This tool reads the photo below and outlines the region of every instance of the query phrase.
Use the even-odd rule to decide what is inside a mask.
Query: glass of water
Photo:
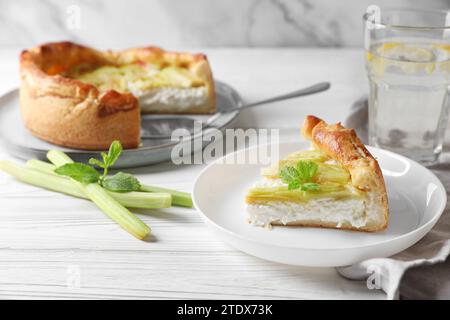
[[[447,125],[450,103],[449,95],[450,83],[450,12],[407,9],[381,9],[372,5],[364,17],[365,35],[366,67],[370,83],[369,104],[369,144],[396,152],[428,165],[438,162],[441,151]]]

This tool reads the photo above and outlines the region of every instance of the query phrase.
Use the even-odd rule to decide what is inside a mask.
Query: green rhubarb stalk
[[[158,209],[163,208],[167,208],[171,207],[172,199],[171,195],[168,193],[161,193],[163,192],[155,193],[131,192],[124,193],[114,192],[106,190],[106,192],[122,205],[128,208]]]
[[[147,193],[169,193],[172,197],[172,204],[178,206],[189,207],[189,208],[193,206],[192,199],[190,193],[184,192],[179,191],[171,189],[154,186],[148,185],[141,185],[140,191]],[[56,167],[52,164],[43,161],[32,159],[27,162],[27,166],[31,168],[56,175],[54,171]]]
[[[190,193],[184,192],[179,191],[171,189],[148,185],[141,185],[140,191],[148,193],[151,193],[155,192],[159,193],[163,192],[164,193],[169,193],[172,197],[172,204],[175,205],[180,206],[187,207],[191,208],[193,206],[192,199]]]
[[[45,173],[50,174],[66,179],[66,177],[58,175],[53,171],[56,169],[56,166],[50,163],[36,159],[31,159],[26,162],[26,166],[29,168],[33,169],[38,170]]]
[[[59,192],[80,198],[86,198],[82,190],[75,186],[73,184],[70,180],[53,175],[48,174],[35,170],[23,167],[8,161],[0,161],[0,170],[5,172],[9,174],[19,180],[28,184]]]
[[[24,182],[48,189],[53,191],[65,193],[76,197],[88,199],[86,195],[80,188],[76,187],[70,179],[64,176],[60,176],[54,172],[56,166],[46,162],[35,159],[32,159],[26,162],[26,169],[16,165],[9,163],[7,167],[15,169],[7,172]],[[140,208],[149,209],[166,208],[171,206],[171,195],[166,192],[151,193],[137,192],[118,193],[106,190],[112,197],[125,207],[132,208]]]
[[[139,239],[144,239],[149,235],[151,230],[143,221],[133,214],[108,194],[109,193],[97,183],[84,184],[73,179],[71,179],[72,183],[81,188],[90,199],[108,216],[123,228],[134,236]],[[73,162],[71,158],[61,151],[52,150],[47,153],[47,157],[55,166],[59,167]]]

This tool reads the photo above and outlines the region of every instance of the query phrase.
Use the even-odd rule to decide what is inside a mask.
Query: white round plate
[[[391,256],[411,246],[423,237],[437,222],[446,205],[446,192],[441,182],[432,172],[415,162],[402,156],[380,149],[367,147],[378,160],[383,172],[388,192],[390,216],[388,229],[378,233],[370,233],[329,229],[293,227],[275,227],[271,230],[246,223],[246,206],[244,200],[246,192],[256,181],[261,179],[260,169],[268,165],[248,164],[229,164],[221,158],[204,169],[195,182],[193,194],[194,203],[203,219],[228,243],[237,249],[263,259],[293,265],[331,267],[350,265],[366,259]],[[286,143],[279,145],[280,159],[291,152],[308,148],[308,143]],[[258,153],[268,146],[259,146],[229,154],[225,158],[239,159],[239,153],[247,152],[247,159],[251,159],[251,154]]]

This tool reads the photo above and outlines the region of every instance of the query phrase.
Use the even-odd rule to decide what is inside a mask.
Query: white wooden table
[[[293,267],[264,261],[239,252],[218,240],[201,220],[194,209],[174,208],[140,214],[141,218],[152,227],[155,241],[144,243],[133,238],[108,219],[91,203],[26,185],[0,173],[0,298],[130,298],[175,299],[179,298],[222,299],[324,299],[383,299],[383,292],[367,289],[364,283],[348,281],[339,277],[334,269]],[[202,50],[208,54],[216,77],[235,87],[247,102],[281,93],[324,80],[332,82],[332,89],[325,93],[242,112],[235,126],[262,128],[282,128],[281,140],[298,140],[298,127],[305,114],[312,113],[331,121],[344,120],[351,103],[367,90],[363,66],[363,56],[360,50],[279,49],[210,49]],[[145,183],[190,191],[196,176],[204,165],[178,166],[165,163],[160,165],[132,170]],[[0,91],[4,92],[18,84],[17,61],[18,49],[0,49]],[[0,158],[9,158],[5,150],[0,149]]]

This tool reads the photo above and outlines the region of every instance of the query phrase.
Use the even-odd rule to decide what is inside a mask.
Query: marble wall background
[[[339,1],[327,0],[0,0],[0,46],[28,47],[43,42],[67,39],[97,46],[110,48],[127,47],[151,43],[166,47],[257,46],[362,46],[362,27],[361,16],[369,4],[377,4],[381,6],[443,8],[450,8],[450,0],[343,0]]]

